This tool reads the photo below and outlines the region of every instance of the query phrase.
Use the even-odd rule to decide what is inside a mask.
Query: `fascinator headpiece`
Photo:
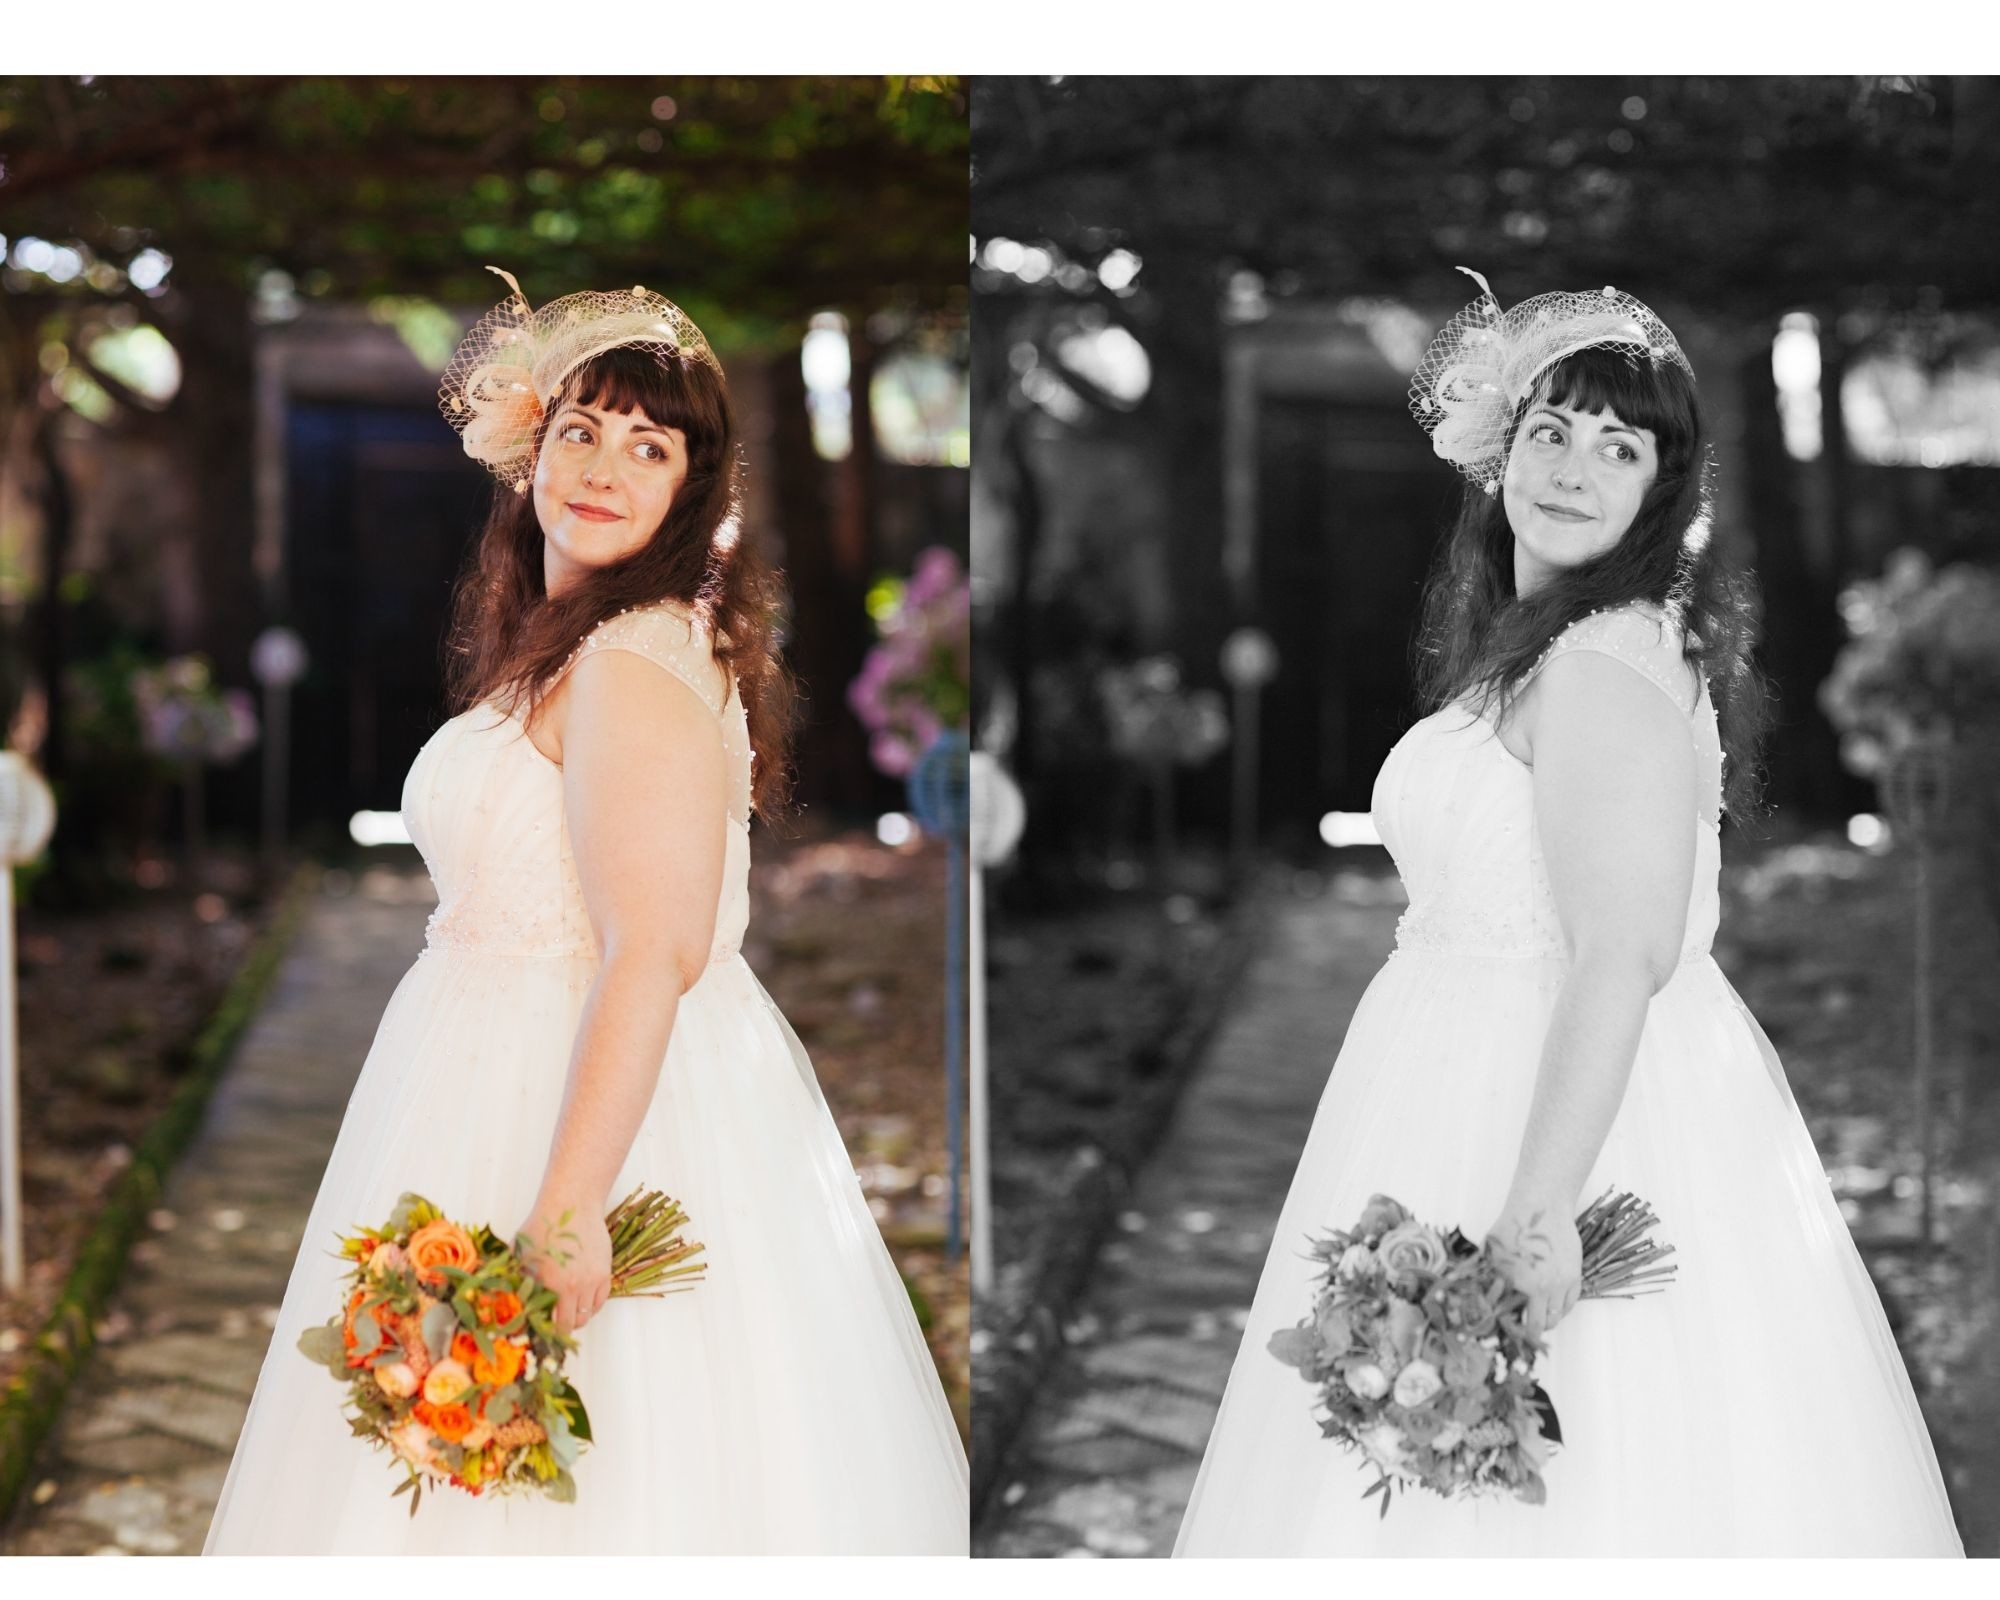
[[[626,346],[652,352],[661,363],[698,361],[720,374],[721,367],[698,327],[676,305],[643,287],[617,292],[579,291],[532,310],[514,277],[497,267],[488,267],[507,283],[512,293],[471,327],[442,375],[439,392],[440,410],[461,435],[465,452],[518,492],[527,490],[537,430],[568,376],[581,364],[609,350]]]
[[[1589,292],[1555,292],[1536,296],[1503,312],[1483,275],[1460,266],[1481,287],[1481,296],[1450,320],[1431,343],[1410,382],[1409,405],[1419,424],[1431,435],[1434,451],[1491,495],[1500,483],[1515,410],[1542,373],[1560,359],[1591,346],[1619,348],[1630,361],[1669,362],[1693,377],[1693,370],[1670,330],[1645,304],[1611,286]]]

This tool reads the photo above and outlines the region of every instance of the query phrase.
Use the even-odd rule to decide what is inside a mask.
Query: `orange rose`
[[[509,1341],[495,1341],[493,1357],[476,1356],[471,1365],[472,1378],[479,1384],[498,1387],[511,1383],[520,1372],[525,1362],[525,1355],[519,1346]]]
[[[434,1406],[429,1424],[439,1437],[448,1442],[456,1442],[465,1438],[473,1426],[473,1420],[467,1407],[459,1403]]]
[[[477,1310],[482,1321],[490,1324],[504,1325],[520,1314],[522,1307],[520,1299],[510,1291],[502,1290],[479,1295],[476,1300]]]
[[[449,1352],[450,1359],[471,1366],[479,1357],[479,1349],[476,1339],[470,1334],[462,1330],[454,1332]]]
[[[479,1252],[469,1234],[462,1228],[446,1219],[439,1219],[416,1230],[411,1236],[407,1254],[421,1281],[441,1286],[445,1281],[440,1268],[452,1268],[470,1272],[479,1265]]]

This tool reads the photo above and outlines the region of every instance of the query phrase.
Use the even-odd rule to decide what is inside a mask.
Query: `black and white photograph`
[[[972,89],[974,833],[988,1036],[974,1156],[989,1251],[975,1263],[972,1487],[975,1556],[1994,1556],[2000,1545],[2000,275],[2000,88],[1971,77],[978,78]]]

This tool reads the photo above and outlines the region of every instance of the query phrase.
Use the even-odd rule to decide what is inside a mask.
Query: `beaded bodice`
[[[428,929],[427,949],[527,958],[596,958],[598,949],[566,827],[562,770],[534,745],[517,715],[484,704],[447,721],[421,749],[404,781],[402,816],[440,895]],[[717,719],[729,781],[728,815],[718,821],[725,834],[725,862],[710,963],[737,952],[748,920],[750,753],[744,711],[732,680],[713,660],[705,634],[675,605],[636,609],[609,619],[581,643],[570,662],[589,650],[623,649],[651,660],[690,688]]]
[[[1372,795],[1372,817],[1402,876],[1411,900],[1397,927],[1397,950],[1503,957],[1568,959],[1568,949],[1548,877],[1534,815],[1532,770],[1504,747],[1493,724],[1461,700],[1410,727],[1383,763]],[[1695,834],[1695,866],[1681,960],[1704,954],[1713,942],[1719,915],[1720,742],[1707,684],[1682,657],[1678,632],[1655,607],[1634,605],[1584,617],[1556,638],[1533,670],[1562,650],[1589,650],[1615,657],[1668,694],[1686,717],[1697,760],[1697,811],[1688,821]]]

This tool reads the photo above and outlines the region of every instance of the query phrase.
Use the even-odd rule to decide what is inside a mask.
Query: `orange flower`
[[[440,1286],[446,1281],[438,1269],[447,1267],[467,1271],[475,1269],[479,1263],[479,1252],[470,1235],[462,1228],[447,1219],[438,1219],[416,1230],[411,1236],[407,1253],[421,1281]]]
[[[476,1339],[471,1334],[461,1330],[455,1332],[452,1339],[449,1353],[450,1359],[471,1366],[479,1358],[479,1351]]]
[[[509,1341],[495,1341],[493,1357],[476,1356],[471,1365],[472,1375],[476,1383],[497,1387],[511,1383],[520,1372],[525,1362],[525,1357],[521,1347]]]
[[[522,1307],[520,1299],[510,1291],[502,1290],[478,1295],[476,1300],[477,1310],[482,1321],[490,1324],[504,1325],[520,1314]]]
[[[432,1407],[432,1416],[429,1424],[439,1437],[448,1442],[456,1442],[463,1439],[473,1428],[473,1420],[469,1410],[465,1405],[456,1402]]]

